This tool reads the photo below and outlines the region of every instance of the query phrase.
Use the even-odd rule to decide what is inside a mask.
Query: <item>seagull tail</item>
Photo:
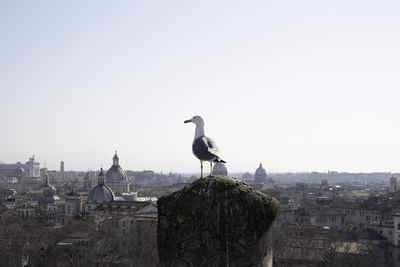
[[[215,162],[221,163],[225,163],[227,162],[221,159],[217,156],[214,161]]]

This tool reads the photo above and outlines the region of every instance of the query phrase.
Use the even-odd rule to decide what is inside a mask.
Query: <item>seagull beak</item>
[[[192,120],[185,120],[184,123],[188,123],[193,121]]]

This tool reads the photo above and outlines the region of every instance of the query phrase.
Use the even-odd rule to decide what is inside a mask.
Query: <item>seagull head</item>
[[[204,125],[204,121],[201,116],[197,116],[197,115],[192,118],[188,120],[185,120],[184,123],[189,123],[191,122],[197,125]]]

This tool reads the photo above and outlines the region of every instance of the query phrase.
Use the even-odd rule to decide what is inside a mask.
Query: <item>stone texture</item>
[[[269,249],[267,245],[268,237],[267,232],[279,209],[279,204],[277,200],[253,189],[243,182],[226,176],[211,176],[194,181],[191,185],[171,194],[164,196],[158,200],[158,249],[161,266],[257,266],[270,266],[272,257],[268,257]],[[266,258],[270,261],[268,265]]]

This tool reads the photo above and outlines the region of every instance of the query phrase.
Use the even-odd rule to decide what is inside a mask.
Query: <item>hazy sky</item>
[[[400,75],[400,1],[392,1],[117,1],[10,1],[0,1],[0,162],[26,161],[31,154],[51,169],[59,168],[59,162],[64,159],[66,170],[84,170],[110,166],[115,148],[119,153],[121,166],[126,169],[189,172],[199,171],[199,162],[191,153],[194,125],[183,124],[184,120],[200,114],[205,119],[206,133],[217,142],[229,171],[254,171],[260,161],[268,171],[400,171]]]

